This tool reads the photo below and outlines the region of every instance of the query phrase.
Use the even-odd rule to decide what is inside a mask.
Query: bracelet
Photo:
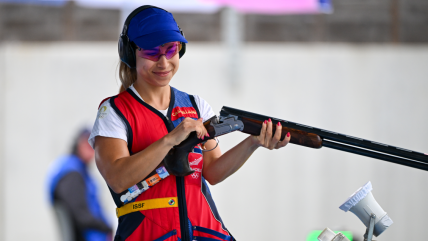
[[[201,150],[204,152],[212,151],[213,150],[217,147],[219,143],[219,139],[216,137],[213,138],[215,139],[217,144],[216,145],[215,147],[209,150]]]

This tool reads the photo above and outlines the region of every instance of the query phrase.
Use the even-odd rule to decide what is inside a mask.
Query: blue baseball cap
[[[134,42],[138,47],[145,49],[150,49],[163,44],[170,42],[178,41],[188,43],[188,42],[180,32],[180,30],[171,13],[161,9],[157,8],[149,8],[140,12],[135,16],[131,20],[129,25],[127,34],[130,41]]]

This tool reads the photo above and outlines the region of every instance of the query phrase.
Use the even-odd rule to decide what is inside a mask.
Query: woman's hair
[[[129,87],[136,81],[137,77],[136,69],[134,67],[133,69],[129,67],[124,63],[121,61],[120,60],[119,67],[119,78],[122,84],[122,85],[120,88],[119,93],[123,92],[124,91]]]

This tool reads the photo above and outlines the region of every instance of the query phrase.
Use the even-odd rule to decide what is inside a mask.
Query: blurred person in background
[[[49,198],[54,209],[59,223],[62,240],[71,241],[106,241],[111,240],[112,229],[106,221],[99,204],[97,188],[95,181],[90,175],[88,171],[88,166],[94,159],[94,152],[87,140],[91,132],[87,129],[83,129],[78,133],[73,142],[71,153],[57,159],[52,165],[48,176]]]
[[[250,136],[223,155],[215,140],[208,140],[205,145],[207,152],[202,152],[203,147],[199,145],[195,146],[193,152],[188,155],[190,167],[195,171],[192,175],[181,177],[169,175],[162,162],[170,149],[184,141],[191,132],[196,132],[199,139],[204,139],[209,137],[203,123],[215,115],[210,105],[198,95],[189,95],[170,86],[170,81],[179,68],[179,58],[184,54],[187,41],[175,21],[171,13],[153,6],[142,6],[131,13],[125,22],[122,34],[119,40],[119,53],[121,60],[119,74],[122,84],[121,93],[101,102],[98,113],[89,141],[94,148],[97,167],[106,181],[117,206],[116,214],[120,218],[115,240],[180,240],[187,241],[199,239],[212,240],[235,240],[224,225],[216,208],[206,181],[213,185],[220,183],[239,169],[258,147],[277,149],[285,146],[290,141],[290,134],[280,142],[281,126],[273,127],[270,119],[264,122],[260,136]],[[209,64],[210,56],[202,60]],[[276,134],[272,137],[272,128],[276,128]]]

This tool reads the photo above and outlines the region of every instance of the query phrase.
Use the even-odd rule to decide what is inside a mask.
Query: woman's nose
[[[168,66],[168,62],[165,55],[161,55],[158,61],[157,62],[157,66],[161,68],[166,68]]]

